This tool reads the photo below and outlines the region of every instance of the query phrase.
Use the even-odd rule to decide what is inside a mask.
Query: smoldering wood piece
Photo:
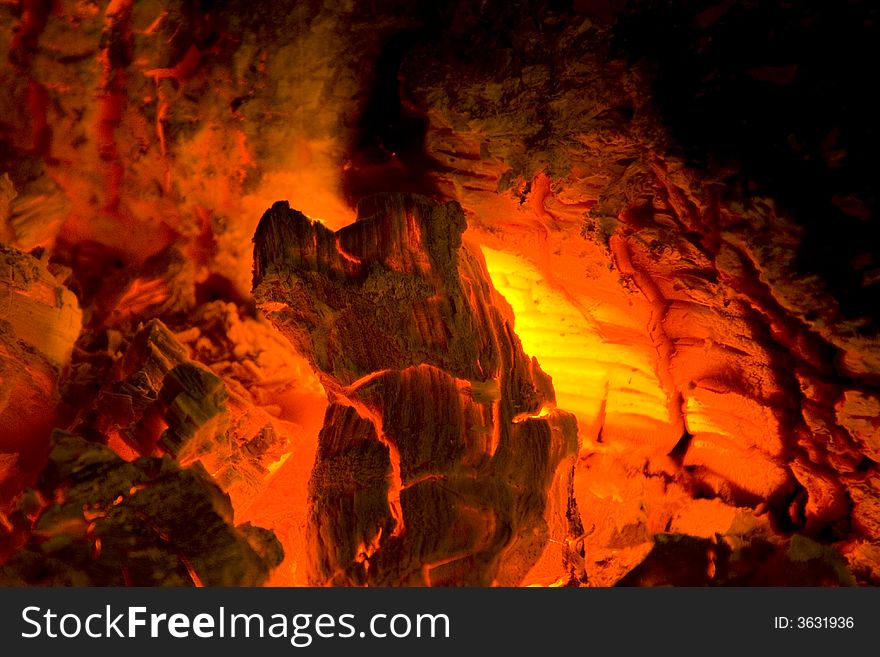
[[[616,586],[812,586],[851,586],[856,584],[842,555],[833,548],[796,534],[784,539],[754,530],[744,535],[718,535],[712,539],[682,534],[659,533],[654,538],[654,544],[644,559],[617,582]]]
[[[173,368],[163,383],[159,401],[165,409],[165,418],[171,426],[163,432],[159,442],[166,451],[177,456],[198,451],[210,452],[212,447],[210,437],[203,434],[218,434],[222,432],[224,422],[219,417],[225,414],[228,395],[221,380],[209,371],[188,363],[184,363]]]
[[[284,450],[287,441],[275,431],[268,414],[229,390],[223,380],[202,365],[191,360],[187,349],[160,320],[151,320],[136,333],[121,360],[114,380],[108,381],[97,396],[93,413],[87,414],[90,426],[99,435],[111,437],[117,435],[142,456],[168,452],[184,466],[199,461],[212,473],[219,485],[233,496],[246,496],[258,487],[267,472],[267,466],[278,459]]]
[[[203,427],[206,433],[215,432],[226,410],[224,404],[226,393],[218,377],[191,362],[186,349],[160,320],[153,319],[136,332],[111,380],[102,389],[96,397],[94,420],[98,431],[106,435],[118,434],[140,454],[149,455],[159,448],[176,456],[187,450],[189,442],[194,441]]]
[[[32,256],[0,243],[0,318],[9,325],[18,339],[43,354],[53,365],[60,367],[69,362],[75,341],[81,328],[82,316],[75,296],[54,277],[45,263]]]
[[[0,501],[5,495],[5,487],[14,492],[18,486],[16,482],[36,473],[47,448],[50,433],[55,424],[59,396],[58,387],[59,376],[70,361],[73,347],[81,328],[82,314],[75,296],[54,277],[45,263],[32,256],[0,243]]]
[[[320,435],[318,451],[310,482],[310,514],[309,567],[314,580],[333,585],[362,585],[368,582],[369,559],[376,548],[375,542],[393,531],[395,523],[388,501],[391,471],[389,449],[379,441],[373,423],[361,417],[353,407],[332,403],[325,413],[325,423]]]
[[[0,569],[0,584],[9,585],[190,586],[194,585],[251,586],[264,584],[270,572],[283,559],[283,550],[272,532],[248,525],[234,527],[232,504],[199,464],[183,469],[170,458],[143,457],[127,463],[107,447],[56,430],[47,464],[34,488],[26,490],[9,519],[16,533],[25,538],[21,547]]]
[[[438,204],[417,195],[378,195],[360,203],[358,222],[335,232],[278,202],[262,218],[255,235],[254,295],[259,306],[286,337],[312,362],[334,404],[326,415],[311,485],[313,553],[310,576],[314,584],[451,585],[518,584],[537,563],[554,558],[561,577],[568,568],[559,549],[549,558],[549,538],[561,543],[567,538],[569,477],[576,446],[576,425],[572,415],[556,409],[551,380],[525,355],[487,273],[481,254],[461,242],[466,220],[456,203]]]
[[[390,195],[373,198],[360,205],[361,219],[336,233],[290,209],[286,203],[275,204],[259,224],[255,238],[255,282],[258,299],[282,332],[312,360],[331,385],[346,385],[376,371],[428,363],[466,380],[484,380],[513,362],[512,337],[492,333],[508,329],[491,305],[491,291],[481,256],[461,247],[461,235],[465,227],[463,214],[457,204],[435,205],[420,197]],[[524,391],[520,403],[536,410],[543,400]],[[523,370],[529,362],[524,357],[518,365]]]

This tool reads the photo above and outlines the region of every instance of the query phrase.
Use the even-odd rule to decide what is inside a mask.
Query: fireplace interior
[[[846,586],[880,584],[880,243],[876,207],[878,6],[861,0],[823,5],[739,0],[310,1],[164,0],[5,0],[0,3],[0,565],[0,584],[24,586]]]

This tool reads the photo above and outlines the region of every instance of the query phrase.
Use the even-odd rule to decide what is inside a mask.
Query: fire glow
[[[411,15],[291,2],[268,3],[262,12],[235,1],[222,11],[151,0],[86,3],[25,1],[0,5],[4,21],[0,137],[0,583],[24,585],[553,585],[880,584],[880,395],[880,340],[869,311],[878,280],[871,199],[854,188],[834,189],[816,207],[852,232],[817,237],[815,222],[751,169],[734,175],[690,157],[647,73],[616,50],[650,46],[634,26],[651,11],[537,2],[528,22],[501,3],[412,4]],[[798,165],[776,171],[826,166],[797,194],[819,194],[856,160],[839,127],[798,133],[795,125],[779,141],[797,152]],[[713,26],[759,8],[725,6],[672,22],[708,49]],[[782,76],[754,67],[727,77],[786,89],[808,78],[803,69]],[[843,263],[821,269],[835,250]]]

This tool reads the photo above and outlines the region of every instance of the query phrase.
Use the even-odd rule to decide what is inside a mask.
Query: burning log
[[[551,380],[523,353],[508,311],[490,284],[481,253],[462,242],[465,219],[458,204],[439,205],[417,196],[382,195],[360,202],[358,222],[335,233],[279,202],[264,214],[255,236],[254,296],[271,321],[315,367],[331,401],[322,430],[310,488],[313,555],[309,574],[313,584],[380,585],[518,584],[530,576],[567,579],[570,555],[559,547],[579,532],[579,520],[568,496],[576,443],[576,423],[572,415],[556,409]]]
[[[262,584],[284,555],[280,545],[271,532],[248,524],[233,527],[233,510],[228,496],[224,495],[200,465],[182,468],[169,457],[143,457],[127,463],[111,449],[65,432],[55,432],[48,462],[35,487],[24,492],[10,517],[12,544],[19,548],[0,569],[0,585],[199,586],[203,585],[250,586]]]
[[[58,282],[45,263],[30,255],[0,244],[0,501],[35,473],[46,453],[48,436],[56,422],[55,409],[59,400],[58,381],[62,371],[70,361],[74,343],[79,333],[82,315],[75,296]]]
[[[244,501],[254,494],[268,474],[268,467],[289,451],[286,427],[229,385],[215,373],[189,358],[189,351],[160,320],[152,320],[137,332],[97,396],[91,409],[82,415],[77,429],[98,436],[122,454],[147,456],[169,454],[184,466],[200,462],[223,489],[237,501]]]

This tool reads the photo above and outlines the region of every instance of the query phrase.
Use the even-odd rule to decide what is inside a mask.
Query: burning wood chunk
[[[863,454],[875,462],[880,462],[880,396],[866,394],[857,390],[846,390],[841,401],[837,406],[837,416],[839,424],[847,429],[860,445]]]
[[[51,430],[55,426],[59,376],[70,360],[73,347],[81,328],[82,314],[74,295],[57,281],[44,263],[32,256],[0,244],[0,465],[0,499],[3,495],[4,481],[12,491],[18,474],[23,477],[39,468],[40,459],[44,458]]]
[[[74,295],[56,280],[44,263],[29,255],[7,246],[0,244],[0,315],[16,340],[42,355],[53,366],[60,368],[69,362],[75,341],[79,333],[82,315]]]
[[[191,364],[177,365],[169,374],[163,383],[159,401],[165,408],[165,417],[170,426],[165,430],[160,438],[159,443],[164,450],[178,457],[194,452],[211,452],[210,437],[218,432],[220,420],[225,411],[226,391],[220,379],[210,372]]]
[[[230,502],[199,464],[183,469],[169,457],[157,458],[143,457],[127,463],[109,448],[60,431],[55,432],[48,462],[35,487],[26,491],[10,517],[13,535],[7,539],[21,546],[0,569],[0,583],[7,585],[183,586],[200,585],[251,586],[265,582],[271,569],[283,559],[282,548],[271,532],[249,525],[233,526],[233,510]]]
[[[316,462],[310,481],[311,571],[320,574],[324,582],[334,584],[365,584],[370,559],[383,535],[394,531],[395,521],[389,498],[392,470],[388,447],[379,442],[373,422],[361,417],[352,406],[333,404],[327,408],[324,428],[321,432]]]
[[[653,548],[643,561],[618,582],[618,586],[828,586],[854,585],[855,581],[840,553],[833,548],[799,535],[781,541],[754,533],[741,536],[733,535],[710,539],[678,534],[660,534],[656,536]]]
[[[526,357],[487,274],[481,254],[462,243],[465,219],[457,204],[439,205],[417,196],[381,195],[360,202],[358,222],[335,233],[279,202],[264,214],[255,236],[255,298],[269,318],[313,364],[333,403],[326,415],[311,484],[311,528],[316,540],[310,575],[314,584],[457,585],[518,584],[533,571],[547,578],[547,560],[555,560],[555,575],[547,583],[568,577],[568,552],[547,548],[551,540],[564,545],[574,532],[569,496],[570,474],[576,449],[576,423],[572,415],[556,409],[551,382],[536,363]]]
[[[81,429],[91,428],[109,439],[110,445],[122,452],[127,448],[141,455],[171,454],[183,466],[200,461],[222,488],[236,500],[245,499],[254,494],[268,474],[268,466],[277,461],[288,451],[287,437],[276,429],[277,420],[236,392],[230,390],[222,379],[205,367],[190,360],[187,349],[160,320],[152,320],[136,333],[120,361],[111,381],[97,394],[93,413],[86,414]]]

